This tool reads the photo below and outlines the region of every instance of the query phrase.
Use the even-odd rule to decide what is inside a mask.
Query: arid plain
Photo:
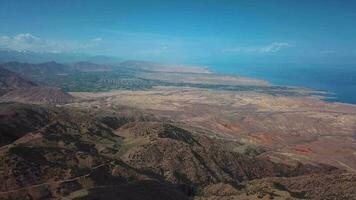
[[[215,133],[220,137],[238,141],[245,144],[259,146],[267,149],[266,154],[275,159],[289,159],[312,163],[319,162],[343,168],[352,171],[356,171],[356,106],[347,104],[324,102],[318,94],[308,95],[311,91],[305,89],[287,88],[296,94],[291,96],[279,95],[279,90],[274,95],[258,91],[222,91],[189,87],[171,87],[159,86],[147,91],[131,91],[125,90],[104,92],[86,93],[70,93],[79,99],[79,102],[67,105],[69,107],[78,107],[82,109],[86,109],[90,112],[103,112],[103,110],[114,112],[124,107],[130,110],[134,110],[154,115],[160,118],[193,125]],[[224,84],[243,85],[261,85],[269,88],[266,82],[251,79],[209,75],[201,75],[199,79],[192,79],[190,74],[174,74],[158,73],[154,75],[150,72],[149,77],[158,77],[176,82],[190,83],[190,79],[197,83],[205,84],[211,80]]]
[[[102,65],[84,62],[69,65],[52,62],[35,64],[13,62],[2,64],[0,70],[0,137],[0,199],[134,199],[205,200],[305,199],[331,200],[332,199],[356,199],[356,105],[324,102],[325,92],[295,87],[273,85],[265,81],[237,76],[228,76],[211,73],[204,68],[184,67],[182,72],[179,67],[136,61],[127,61],[116,65]]]

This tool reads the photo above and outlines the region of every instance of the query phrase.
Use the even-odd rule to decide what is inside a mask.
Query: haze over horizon
[[[284,63],[331,63],[344,64],[355,63],[356,53],[356,28],[355,24],[356,10],[356,1],[348,1],[280,1],[276,0],[270,1],[209,1],[141,1],[137,0],[129,1],[38,1],[10,1],[2,0],[0,8],[0,48],[21,51],[26,51],[63,53],[84,53],[94,55],[116,56],[125,59],[135,59],[176,63],[247,62]]]

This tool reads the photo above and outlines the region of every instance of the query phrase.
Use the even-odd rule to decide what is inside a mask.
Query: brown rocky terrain
[[[100,110],[114,110],[123,106],[131,107],[156,116],[196,126],[219,134],[223,137],[239,141],[250,145],[263,146],[270,149],[269,154],[278,160],[280,156],[286,156],[304,162],[318,162],[355,171],[356,167],[356,142],[354,137],[356,128],[356,108],[351,105],[324,102],[315,96],[278,96],[247,91],[236,92],[228,91],[219,91],[177,87],[159,87],[149,91],[116,91],[100,93],[72,93],[72,95],[83,98],[83,102],[70,105],[82,109],[87,109],[94,113]]]
[[[31,87],[36,86],[36,84],[23,78],[15,73],[3,68],[0,68],[0,87],[1,93],[5,93],[10,90],[12,89],[23,88],[27,88]]]
[[[1,67],[16,73],[22,76],[30,79],[35,76],[45,76],[51,74],[65,74],[70,72],[74,69],[72,69],[68,66],[52,61],[53,62],[48,62],[36,64],[29,63],[11,62],[1,64]]]
[[[48,87],[38,86],[36,87],[24,88],[12,90],[6,93],[2,96],[0,97],[0,101],[5,102],[18,102],[22,103],[41,104],[62,104],[69,103],[74,101],[74,97],[73,97],[67,93],[64,92],[58,88],[52,87]]]
[[[320,94],[306,89],[273,86],[261,81],[240,77],[232,77],[203,73],[190,72],[179,73],[175,71],[166,72],[164,66],[146,63],[142,69],[140,62],[124,62],[122,66],[141,70],[138,74],[142,80],[167,85],[138,90],[117,90],[101,92],[72,92],[68,94],[56,88],[39,86],[5,69],[1,80],[5,92],[1,97],[0,112],[0,199],[192,199],[196,200],[211,199],[328,199],[356,199],[356,137],[356,109],[353,105],[323,102]],[[98,66],[89,62],[66,66],[54,63],[28,65],[15,63],[20,71],[29,71],[31,77],[48,73],[63,78],[67,69],[91,74],[88,81],[97,79],[94,73],[104,73],[114,66]],[[128,74],[122,74],[118,70],[114,76],[136,78]],[[76,80],[81,88],[82,74]]]
[[[265,154],[267,149],[249,145],[223,137],[219,134],[183,123],[174,123],[134,112],[128,112],[127,108],[117,109],[117,113],[94,115],[80,109],[52,108],[19,104],[4,104],[0,120],[1,124],[13,124],[13,126],[1,126],[1,133],[6,132],[5,137],[14,136],[7,143],[3,143],[0,149],[0,199],[7,199],[159,199],[257,199],[262,198],[289,199],[353,199],[356,194],[355,188],[356,180],[355,175],[328,165],[302,163],[286,156],[283,160],[276,160]],[[18,129],[17,123],[27,124],[28,128]],[[329,190],[327,184],[335,184],[335,190]]]
[[[0,102],[18,102],[36,104],[60,104],[72,102],[74,101],[74,97],[62,91],[61,89],[52,87],[41,86],[33,82],[28,80],[17,74],[4,68],[0,68]],[[10,65],[19,66],[12,63],[9,64]],[[42,73],[41,71],[38,73]]]
[[[20,138],[29,132],[36,130],[44,126],[49,123],[51,117],[50,113],[46,109],[39,107],[31,107],[27,105],[21,104],[6,103],[2,103],[0,107],[0,125],[1,129],[0,136],[1,146],[9,144]]]

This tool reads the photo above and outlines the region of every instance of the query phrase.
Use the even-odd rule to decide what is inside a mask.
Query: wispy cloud
[[[259,49],[260,52],[265,53],[271,53],[280,51],[283,48],[292,46],[288,43],[282,42],[275,42],[271,44],[266,46]]]
[[[62,52],[82,50],[97,46],[104,40],[101,38],[94,38],[91,40],[83,42],[76,41],[58,40],[54,40],[42,38],[35,36],[29,33],[22,33],[12,36],[4,35],[0,35],[0,48],[4,48],[19,51],[24,51],[26,50],[38,52]]]
[[[245,46],[239,47],[227,48],[222,50],[223,53],[261,53],[259,54],[268,53],[275,53],[280,51],[285,48],[293,46],[291,44],[284,42],[274,42],[270,44],[262,46]]]

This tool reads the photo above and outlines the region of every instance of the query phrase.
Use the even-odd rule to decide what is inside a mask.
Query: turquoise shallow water
[[[316,65],[300,64],[249,64],[227,63],[211,63],[207,65],[213,72],[221,74],[236,75],[251,77],[268,81],[273,84],[278,85],[293,86],[304,87],[324,91],[330,93],[325,100],[329,101],[347,103],[356,104],[356,65],[342,65],[320,64]]]

